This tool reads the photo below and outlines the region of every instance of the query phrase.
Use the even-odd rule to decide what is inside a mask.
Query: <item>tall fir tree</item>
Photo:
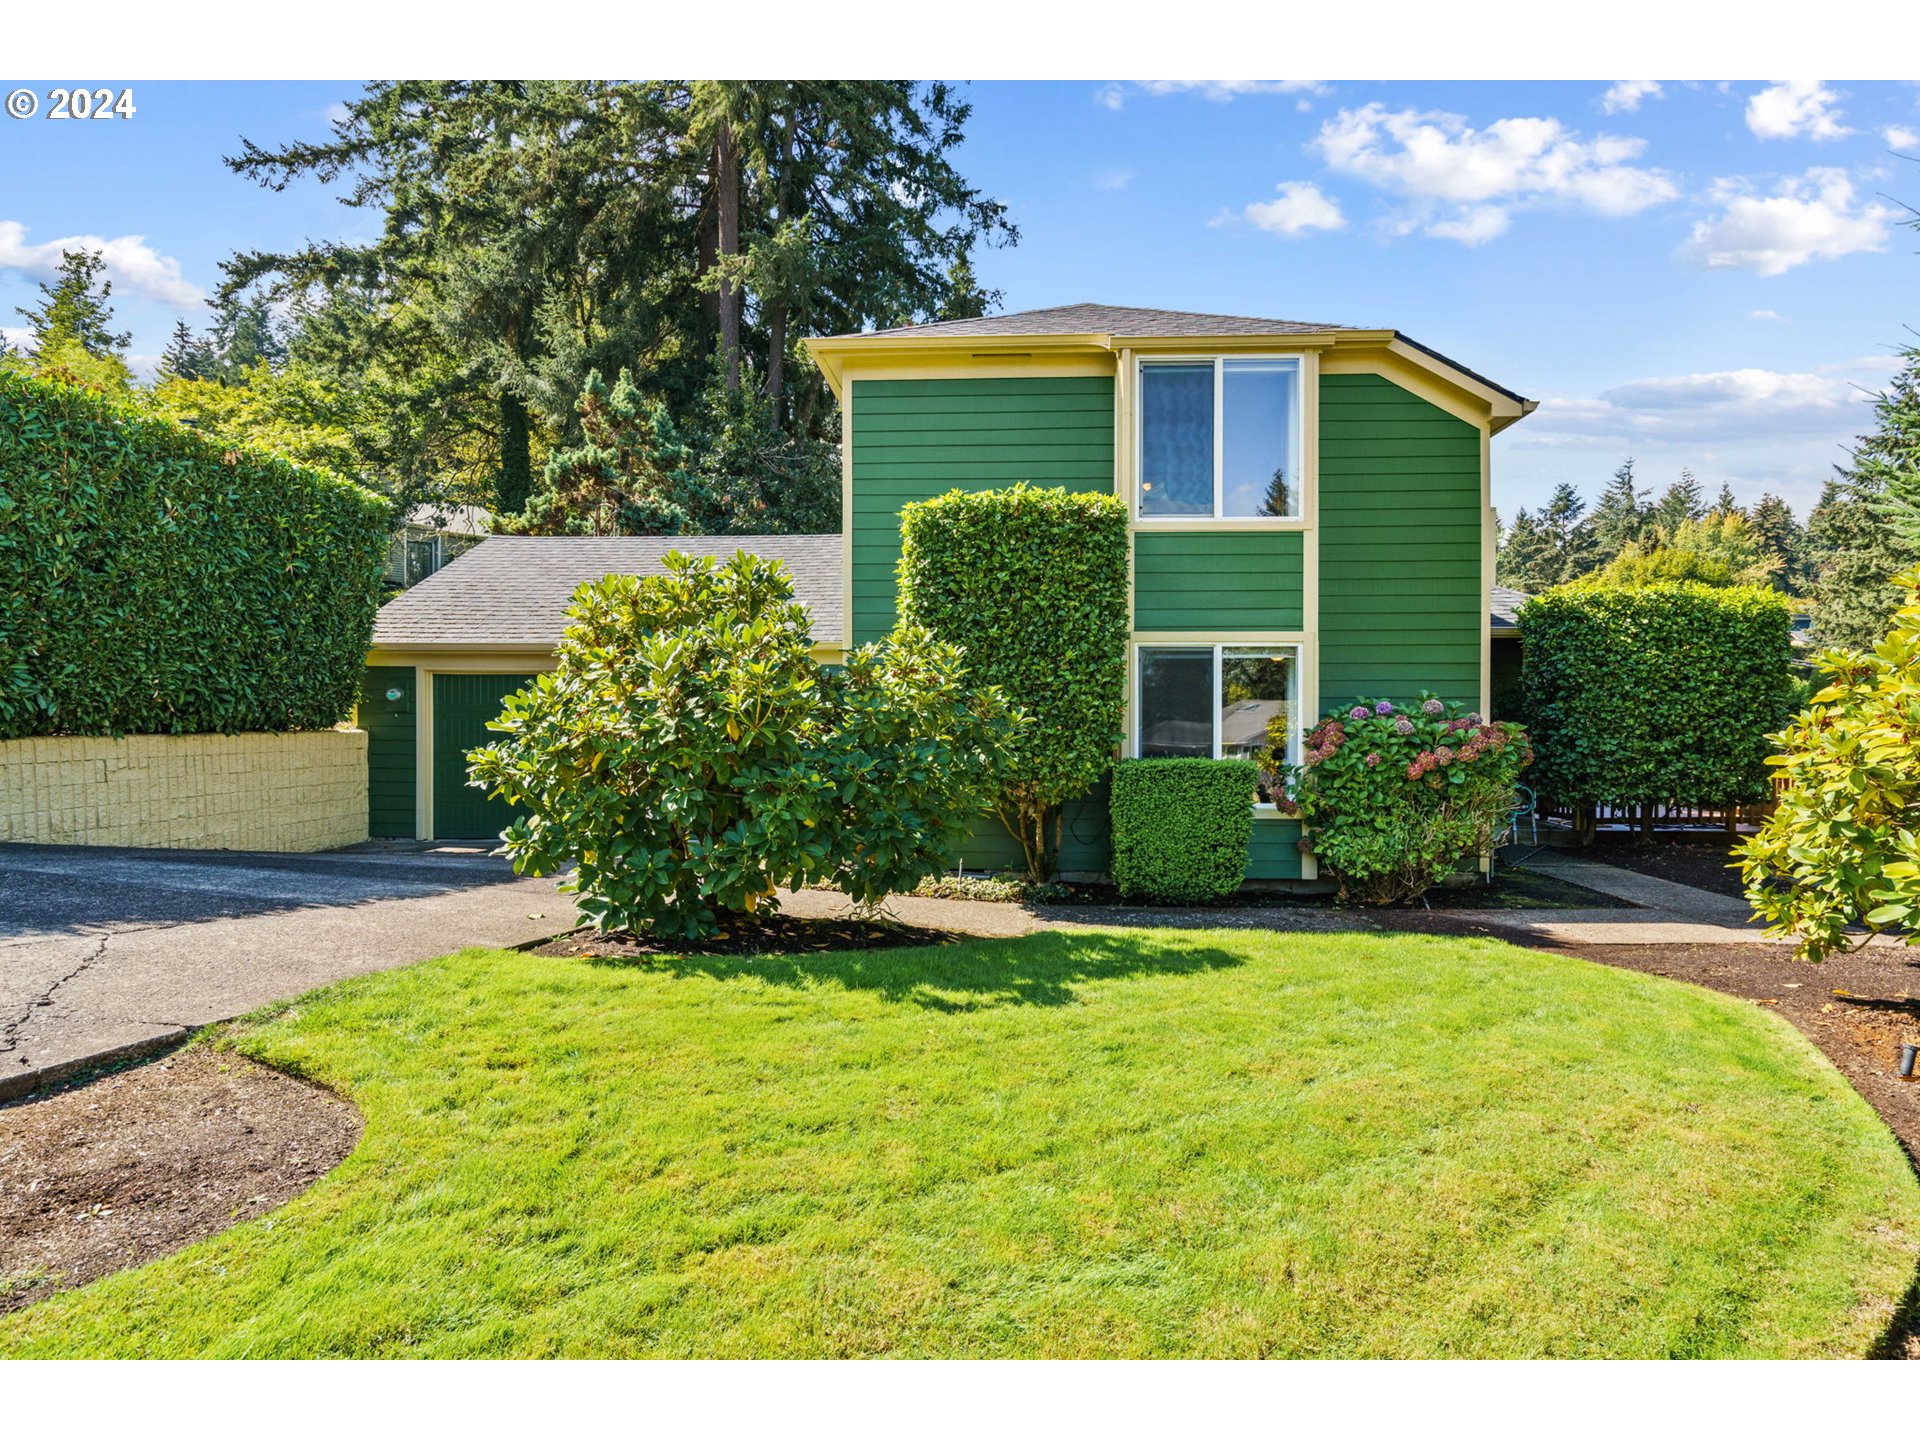
[[[96,359],[122,358],[130,343],[130,333],[112,331],[111,282],[105,276],[105,261],[102,252],[83,249],[65,251],[56,277],[39,285],[41,300],[35,307],[20,307],[16,312],[28,321],[33,352],[41,355],[71,344]]]
[[[1618,468],[1593,509],[1590,520],[1595,552],[1600,563],[1604,564],[1641,536],[1649,522],[1647,495],[1638,485],[1635,474],[1635,461],[1630,456]]]
[[[1763,552],[1779,563],[1772,582],[1775,588],[1794,596],[1801,594],[1806,578],[1806,535],[1791,508],[1784,499],[1768,491],[1755,503],[1748,515],[1748,525],[1756,543]]]
[[[1723,481],[1717,496],[1708,514],[1717,517],[1737,515],[1747,519],[1747,513],[1739,504],[1729,484]]]
[[[177,319],[168,343],[158,363],[157,370],[159,380],[206,380],[215,378],[218,363],[207,340],[196,335],[184,319]]]
[[[1670,533],[1677,531],[1682,522],[1702,520],[1707,512],[1703,489],[1690,469],[1683,467],[1678,478],[1661,496],[1652,508],[1650,520]]]

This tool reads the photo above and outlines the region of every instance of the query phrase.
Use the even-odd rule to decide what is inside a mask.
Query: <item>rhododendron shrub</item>
[[[1306,738],[1301,764],[1292,771],[1293,799],[1282,806],[1299,815],[1307,828],[1301,845],[1339,885],[1342,898],[1364,904],[1394,904],[1416,899],[1467,858],[1486,852],[1505,825],[1520,773],[1534,758],[1524,729],[1510,722],[1491,722],[1423,692],[1414,706],[1402,708],[1387,700],[1361,701],[1327,715]]]

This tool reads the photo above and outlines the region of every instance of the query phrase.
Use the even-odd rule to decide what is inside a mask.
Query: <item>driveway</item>
[[[229,1018],[348,976],[392,968],[471,945],[514,945],[569,929],[576,921],[571,897],[558,894],[552,879],[516,878],[507,862],[476,847],[373,848],[305,855],[0,845],[0,1100],[77,1067],[165,1043],[198,1026]]]

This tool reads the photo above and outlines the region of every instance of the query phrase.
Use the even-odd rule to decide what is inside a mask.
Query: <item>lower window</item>
[[[1270,804],[1278,790],[1280,765],[1297,764],[1299,745],[1298,646],[1289,645],[1210,644],[1138,646],[1135,753],[1142,757],[1189,757],[1254,760],[1261,768],[1259,801]]]

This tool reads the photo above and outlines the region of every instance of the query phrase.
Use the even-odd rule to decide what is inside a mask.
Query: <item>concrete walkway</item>
[[[353,851],[304,856],[0,845],[0,1100],[83,1067],[165,1045],[190,1031],[346,977],[396,967],[472,945],[513,945],[563,931],[577,923],[571,898],[557,894],[552,879],[523,879],[481,850]]]

